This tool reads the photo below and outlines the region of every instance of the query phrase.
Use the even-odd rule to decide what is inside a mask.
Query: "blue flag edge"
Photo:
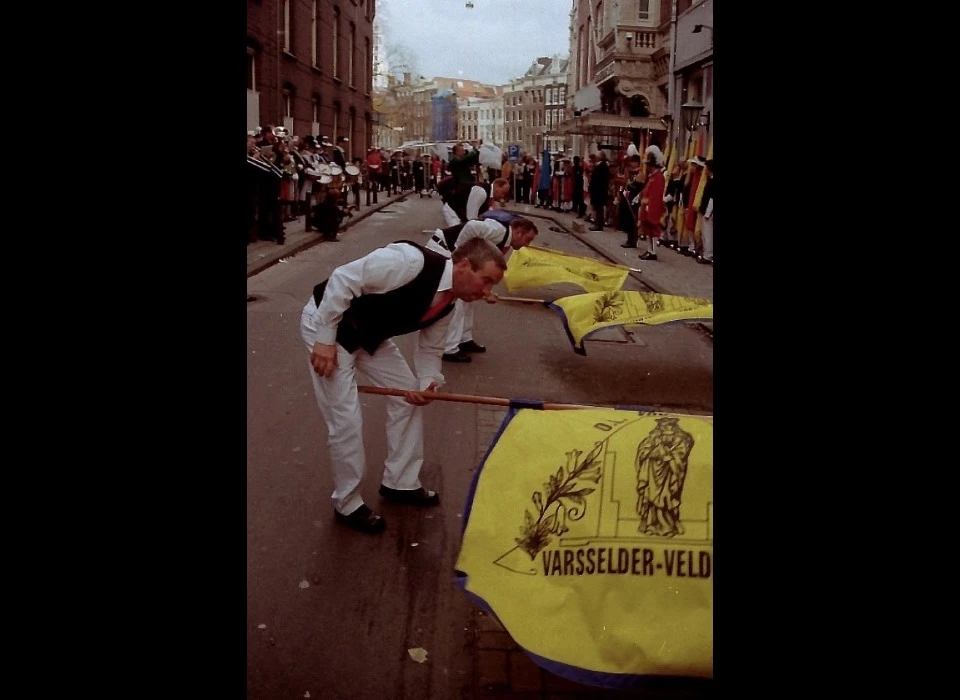
[[[610,689],[696,689],[712,687],[713,679],[688,676],[621,674],[595,671],[558,662],[540,656],[520,646],[523,652],[535,663],[548,672],[576,683]],[[508,412],[483,457],[470,484],[464,507],[461,538],[465,532],[472,509],[472,505],[481,473],[489,457],[509,424],[521,409],[543,410],[543,401],[511,398]],[[456,570],[454,582],[473,604],[499,622],[506,629],[493,609],[485,600],[466,588],[468,577],[466,573]],[[617,410],[628,410],[643,413],[659,413],[656,409],[648,407],[617,407]],[[562,309],[556,309],[562,314]]]
[[[575,353],[585,357],[586,354],[585,350],[582,345],[578,349],[575,339],[571,332],[566,314],[564,309],[553,302],[548,302],[544,305],[555,312],[559,315],[563,325],[563,328]]]

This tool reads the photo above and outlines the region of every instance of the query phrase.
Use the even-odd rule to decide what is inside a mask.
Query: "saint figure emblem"
[[[638,531],[648,535],[671,537],[685,533],[679,514],[683,487],[687,470],[689,456],[694,444],[693,436],[679,428],[677,417],[663,417],[657,419],[657,424],[638,446],[635,465],[637,477],[637,513],[639,517]]]

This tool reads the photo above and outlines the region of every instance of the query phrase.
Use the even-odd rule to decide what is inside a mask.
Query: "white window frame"
[[[248,89],[252,92],[257,92],[256,54],[256,50],[248,46],[247,51],[248,62],[250,67],[250,84],[248,84]]]
[[[284,25],[283,32],[283,50],[289,53],[292,53],[291,48],[291,0],[283,0],[283,21]]]
[[[638,0],[638,19],[646,22],[652,20],[652,15],[650,5],[650,0]]]

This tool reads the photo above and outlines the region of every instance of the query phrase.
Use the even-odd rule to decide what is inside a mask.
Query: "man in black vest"
[[[452,180],[445,183],[443,191],[438,190],[444,203],[442,210],[446,226],[448,227],[479,218],[495,203],[503,203],[509,194],[510,185],[506,179],[498,178],[489,185],[485,184],[458,184]]]
[[[539,231],[531,220],[520,217],[513,217],[507,224],[491,219],[474,220],[445,229],[435,231],[425,246],[429,249],[447,255],[473,238],[482,238],[493,244],[506,256],[511,249],[518,249],[531,244]],[[486,347],[476,342],[473,337],[474,308],[457,301],[450,325],[442,360],[463,363],[472,361],[470,353],[485,353]],[[498,296],[492,293],[485,299],[490,303],[496,303]]]
[[[361,413],[355,372],[360,371],[376,386],[404,389],[406,396],[387,398],[387,457],[379,494],[386,499],[421,506],[439,505],[439,494],[424,489],[418,478],[423,461],[423,413],[415,408],[428,404],[432,393],[442,385],[441,359],[455,301],[471,302],[487,297],[502,277],[507,265],[502,253],[484,239],[475,239],[463,245],[449,258],[409,241],[395,242],[334,270],[327,281],[317,285],[301,316],[301,335],[310,352],[311,375],[318,404],[326,422],[334,486],[333,499],[336,521],[362,532],[377,533],[385,529],[385,521],[364,504],[359,490],[366,470]],[[414,354],[415,375],[391,338],[419,331],[418,343]]]

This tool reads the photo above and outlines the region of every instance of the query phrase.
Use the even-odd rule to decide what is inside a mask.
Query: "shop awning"
[[[647,117],[633,117],[599,113],[591,113],[562,122],[556,129],[557,134],[570,135],[601,135],[609,133],[613,129],[648,129],[658,131],[668,131],[659,118]]]

